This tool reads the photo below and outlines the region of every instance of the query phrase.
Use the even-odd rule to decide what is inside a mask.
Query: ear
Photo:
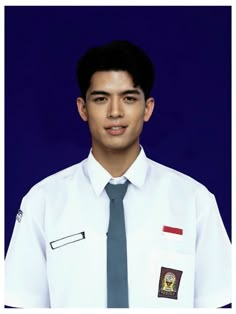
[[[83,98],[82,97],[78,97],[77,100],[77,108],[81,118],[82,118],[83,121],[87,121],[88,120],[87,115],[87,110],[85,102]]]
[[[148,122],[151,117],[151,116],[153,112],[155,103],[154,98],[151,97],[147,99],[146,102],[145,109],[144,118],[144,122]]]

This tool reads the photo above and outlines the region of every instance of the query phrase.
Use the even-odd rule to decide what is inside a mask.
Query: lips
[[[107,132],[111,135],[120,135],[124,133],[126,129],[126,126],[116,126],[112,125],[114,126],[110,126],[106,128],[105,128]]]

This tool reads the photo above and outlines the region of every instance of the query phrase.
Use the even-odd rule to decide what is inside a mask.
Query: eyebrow
[[[126,90],[118,94],[122,95],[133,94],[138,95],[142,94],[138,91],[140,90],[134,89],[130,89],[132,90]],[[111,94],[105,91],[99,90],[95,90],[91,92],[90,95],[103,95],[108,96]]]

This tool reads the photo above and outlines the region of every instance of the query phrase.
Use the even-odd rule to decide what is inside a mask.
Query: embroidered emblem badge
[[[159,283],[158,297],[161,297],[174,299],[178,299],[178,293],[180,282],[181,277],[183,272],[182,271],[169,268],[161,267],[161,269]]]
[[[23,215],[23,211],[19,209],[16,217],[16,220],[20,223]]]

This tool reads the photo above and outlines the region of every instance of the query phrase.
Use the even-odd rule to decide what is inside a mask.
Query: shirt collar
[[[94,157],[91,150],[88,157],[87,164],[87,173],[89,177],[94,190],[97,196],[100,195],[107,184],[112,178],[112,177],[109,173]],[[140,153],[129,169],[125,172],[123,176],[125,177],[133,184],[140,189],[144,184],[148,169],[148,160],[142,147],[141,148]]]

